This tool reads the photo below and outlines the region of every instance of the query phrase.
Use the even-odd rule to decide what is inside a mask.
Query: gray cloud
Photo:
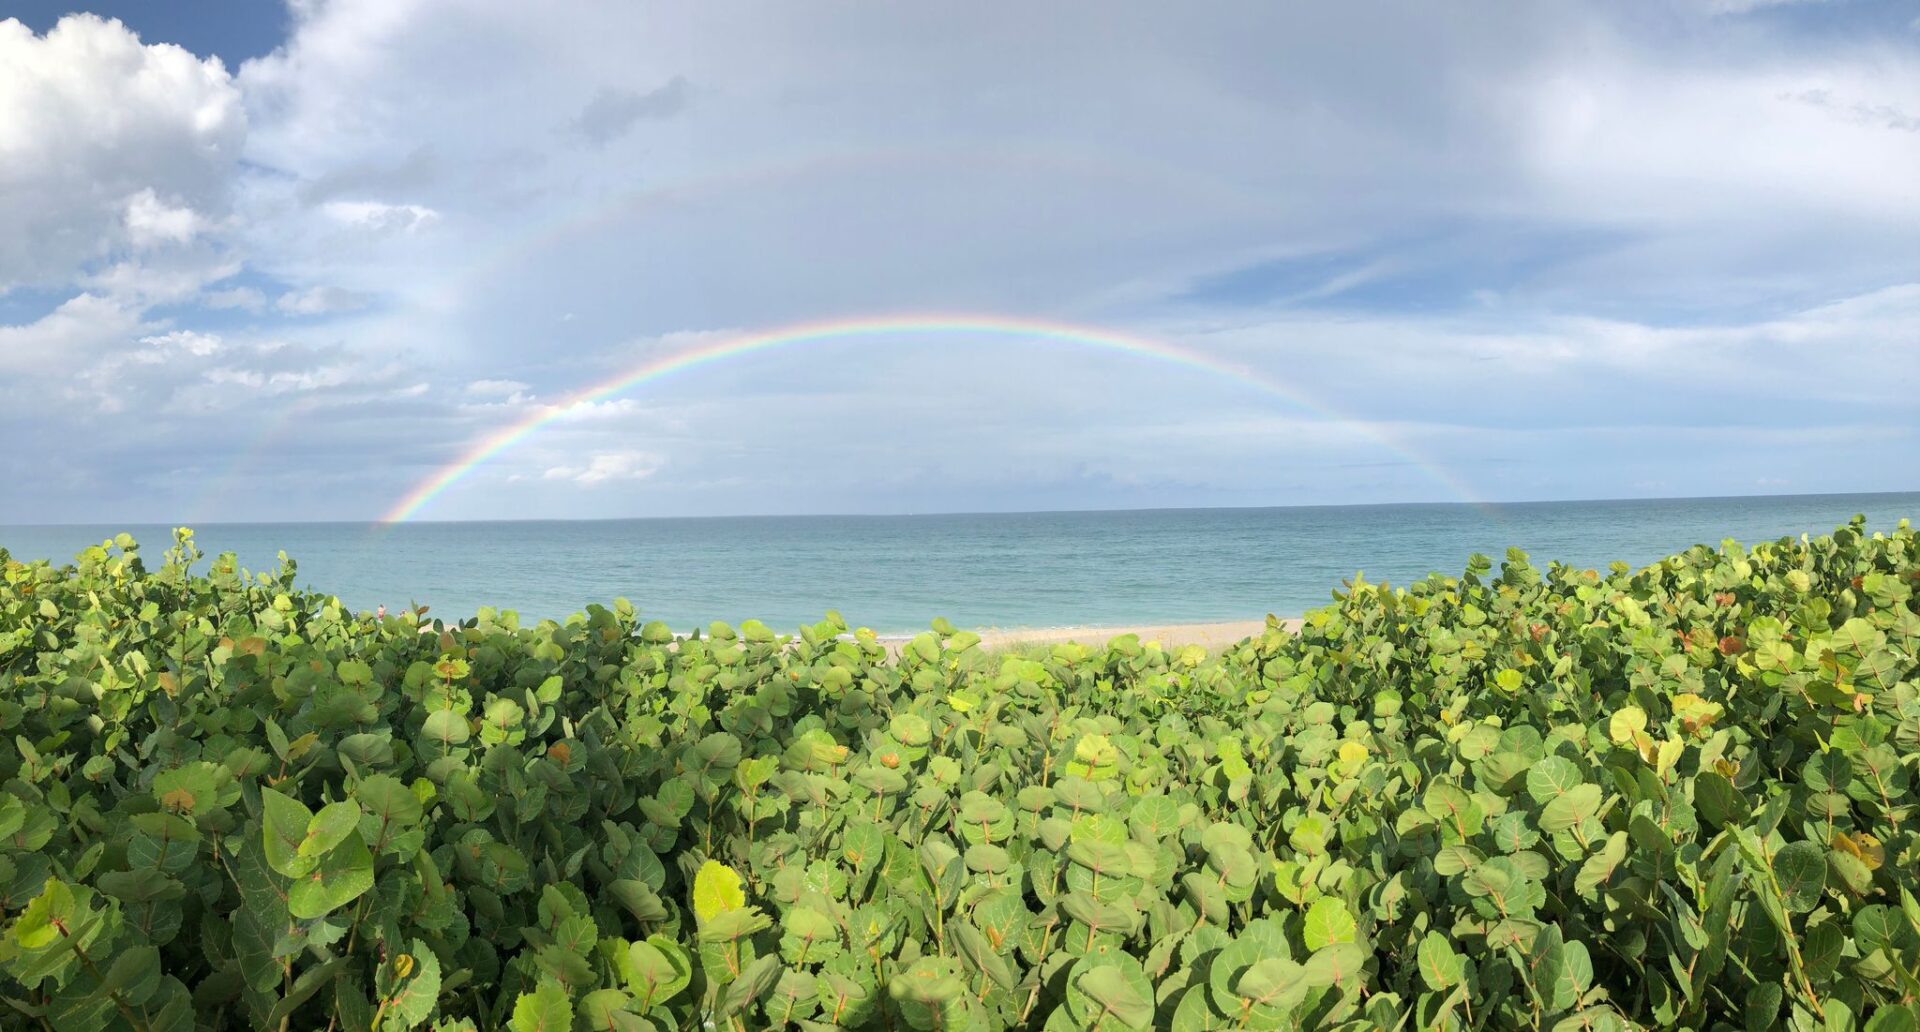
[[[316,204],[338,198],[397,198],[416,194],[432,185],[439,176],[439,162],[432,148],[424,144],[414,148],[396,161],[361,161],[326,170],[301,186],[298,194],[307,204]]]
[[[571,130],[595,146],[602,146],[627,133],[639,121],[671,118],[685,111],[690,99],[690,88],[686,78],[676,75],[660,87],[644,92],[604,87],[588,102],[571,124]]]
[[[1822,88],[1804,90],[1782,94],[1782,99],[1834,113],[1838,117],[1857,124],[1882,127],[1900,132],[1920,132],[1920,116],[1915,116],[1892,104],[1843,101],[1835,97],[1830,90]]]
[[[1829,0],[1704,0],[1704,7],[1713,14],[1738,15],[1784,7],[1823,3]]]

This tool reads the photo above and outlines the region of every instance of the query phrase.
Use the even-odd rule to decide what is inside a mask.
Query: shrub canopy
[[[994,655],[941,621],[894,654],[835,616],[785,637],[754,621],[680,640],[624,602],[532,626],[490,609],[455,625],[350,613],[336,599],[296,589],[295,564],[250,577],[225,555],[199,575],[190,532],[151,570],[124,535],[61,567],[0,560],[0,1027],[58,1029],[799,1029],[1752,1028],[1911,1030],[1920,1027],[1920,791],[1920,544],[1909,527],[1870,536],[1858,519],[1825,538],[1690,550],[1642,570],[1535,568],[1521,552],[1396,590],[1355,580],[1291,634],[1278,624],[1218,656],[1123,638],[1032,655]]]

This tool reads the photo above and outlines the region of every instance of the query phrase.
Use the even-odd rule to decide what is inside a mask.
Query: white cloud
[[[124,303],[109,298],[84,293],[67,300],[39,320],[23,325],[0,325],[0,370],[16,374],[57,375],[61,370],[84,366],[109,347],[132,340],[142,327],[138,312]]]
[[[548,480],[563,480],[585,485],[592,485],[613,481],[645,479],[658,471],[663,463],[663,457],[647,452],[630,450],[594,454],[585,466],[565,465],[550,467],[543,472],[542,478]]]
[[[1711,226],[1739,241],[1792,220],[1843,219],[1885,227],[1890,218],[1908,232],[1920,227],[1920,165],[1920,132],[1887,132],[1909,118],[1899,106],[1920,95],[1920,58],[1885,55],[1870,63],[1799,60],[1732,68],[1681,66],[1618,50],[1618,44],[1556,67],[1541,79],[1516,83],[1528,109],[1525,151],[1528,171],[1555,212],[1574,220],[1704,233]]]
[[[86,289],[146,305],[181,302],[192,298],[208,285],[233,276],[241,271],[242,263],[221,250],[196,246],[114,262],[78,277],[76,282]]]
[[[469,383],[465,391],[472,396],[491,399],[496,398],[516,400],[532,388],[529,384],[515,380],[503,379],[481,379]]]
[[[19,284],[58,285],[83,265],[129,246],[149,247],[186,242],[203,229],[206,214],[222,211],[247,127],[238,89],[218,59],[200,60],[176,45],[144,45],[119,22],[73,14],[39,37],[17,20],[0,21],[0,155],[0,291]]]
[[[205,375],[206,382],[217,385],[232,385],[270,394],[298,393],[353,384],[359,379],[360,370],[349,364],[337,364],[296,371],[267,371],[239,368],[218,368],[209,370]]]
[[[155,410],[174,413],[227,414],[232,421],[222,420],[202,430],[217,433],[232,425],[245,426],[269,419],[278,421],[296,412],[306,414],[308,430],[327,425],[322,415],[330,411],[361,411],[368,403],[417,398],[428,392],[427,385],[407,382],[408,369],[401,365],[367,360],[335,349],[311,349],[273,340],[236,343],[222,340],[214,351],[202,353],[175,351],[170,384],[147,400]]]
[[[140,356],[140,361],[151,362],[163,361],[169,353],[182,353],[200,358],[210,357],[223,349],[220,336],[187,330],[176,330],[164,334],[145,337],[140,342],[151,349]]]
[[[430,208],[415,204],[391,204],[374,201],[357,201],[338,200],[325,202],[323,210],[328,216],[341,224],[374,233],[411,233],[427,227],[439,219],[439,214]]]
[[[1519,414],[1531,426],[1582,422],[1591,417],[1561,403],[1568,397],[1595,397],[1595,413],[1633,411],[1650,422],[1671,417],[1670,406],[1685,397],[1685,409],[1700,413],[1715,404],[1779,414],[1814,401],[1878,407],[1892,413],[1904,406],[1920,376],[1920,283],[1909,283],[1762,318],[1720,320],[1697,325],[1567,314],[1490,313],[1441,317],[1301,313],[1212,328],[1163,327],[1158,335],[1232,358],[1313,398],[1364,397],[1373,415],[1456,412],[1464,419]],[[1498,387],[1499,405],[1459,408],[1459,396]],[[1809,367],[1876,371],[1870,376],[1808,376]]]
[[[360,293],[335,286],[317,286],[305,290],[289,292],[280,296],[275,303],[275,307],[285,313],[304,316],[333,314],[352,311],[364,308],[370,303],[370,298]]]
[[[721,343],[746,336],[747,331],[739,326],[718,329],[702,330],[676,330],[633,340],[627,345],[632,349],[644,353],[647,357],[656,358],[679,352],[694,350],[708,345]]]
[[[141,190],[127,200],[125,220],[130,241],[135,248],[148,248],[167,243],[182,244],[189,242],[204,228],[204,219],[190,207],[169,205],[159,199],[151,187]]]
[[[646,413],[646,407],[633,398],[612,398],[601,401],[583,401],[568,406],[559,416],[559,421],[566,424],[605,422],[618,420]]]

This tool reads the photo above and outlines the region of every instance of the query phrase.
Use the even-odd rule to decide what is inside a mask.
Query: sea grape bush
[[[1278,624],[1218,656],[1134,640],[998,656],[942,622],[897,652],[833,617],[786,638],[753,621],[681,640],[623,603],[534,627],[492,610],[454,625],[372,617],[296,587],[295,564],[249,577],[226,555],[199,575],[190,532],[151,570],[124,536],[60,568],[0,559],[0,1027],[56,1029],[1105,1029],[1914,1029],[1920,1026],[1919,543],[1909,526],[1870,536],[1859,519],[1826,538],[1691,550],[1641,570],[1536,569],[1520,552],[1398,589],[1353,581],[1291,634]]]

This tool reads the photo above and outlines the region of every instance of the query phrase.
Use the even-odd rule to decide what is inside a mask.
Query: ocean
[[[1597,568],[1617,559],[1640,565],[1691,546],[1825,533],[1860,512],[1876,530],[1920,514],[1920,493],[1502,504],[1489,507],[1443,504],[931,515],[674,518],[597,521],[420,522],[391,526],[337,523],[215,524],[196,526],[196,540],[209,556],[233,550],[248,569],[271,570],[279,550],[298,561],[300,584],[331,593],[358,609],[428,605],[432,616],[458,619],[483,606],[517,610],[524,618],[560,617],[625,596],[643,615],[684,631],[718,620],[757,619],[789,630],[837,608],[852,624],[892,635],[922,630],[936,617],[975,628],[1085,627],[1256,619],[1268,613],[1293,616],[1329,601],[1331,591],[1359,571],[1371,582],[1407,583],[1435,570],[1458,573],[1475,551],[1500,559],[1510,545],[1525,550],[1542,566],[1550,559]],[[62,560],[123,530],[136,536],[151,567],[171,544],[165,526],[97,526],[0,526],[0,544],[17,558]]]

